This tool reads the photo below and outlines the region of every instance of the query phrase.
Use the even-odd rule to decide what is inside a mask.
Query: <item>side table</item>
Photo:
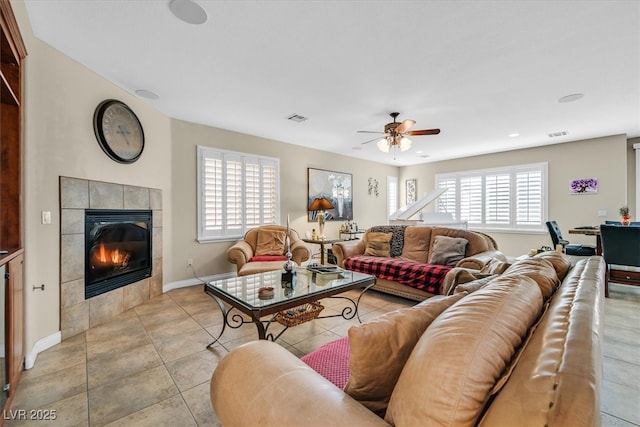
[[[325,245],[329,245],[337,242],[344,241],[341,239],[311,239],[303,238],[302,240],[307,243],[316,244],[320,245],[320,253],[321,257],[320,264],[323,265],[325,264]]]

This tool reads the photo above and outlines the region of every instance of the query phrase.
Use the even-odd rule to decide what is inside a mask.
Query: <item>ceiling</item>
[[[130,93],[146,89],[159,95],[159,99],[144,101],[170,117],[392,165],[400,166],[617,134],[640,137],[640,1],[196,1],[209,15],[204,25],[192,25],[175,18],[167,0],[139,1],[95,0],[25,0],[34,35]],[[414,129],[441,128],[439,136],[414,136],[411,150],[396,154],[379,152],[375,142],[361,144],[372,137],[357,130],[382,131],[392,111],[400,111],[399,120],[415,119]],[[579,93],[585,95],[575,102],[559,103],[561,97]],[[293,113],[309,118],[302,123],[287,120]],[[564,136],[549,138],[548,133],[567,132]]]

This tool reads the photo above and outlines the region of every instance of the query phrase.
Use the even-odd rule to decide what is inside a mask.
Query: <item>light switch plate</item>
[[[51,224],[51,212],[49,211],[42,211],[41,214],[41,220],[42,224]]]
[[[599,210],[598,213],[598,217],[607,217],[608,213],[607,210]]]

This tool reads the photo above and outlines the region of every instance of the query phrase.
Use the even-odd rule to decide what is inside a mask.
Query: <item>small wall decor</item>
[[[406,180],[406,204],[408,205],[415,202],[417,199],[417,184],[416,179],[408,179],[410,180]]]
[[[581,179],[575,179],[570,181],[570,194],[596,194],[598,190],[598,182],[597,178],[585,178]]]
[[[377,198],[379,195],[379,190],[378,188],[379,184],[378,180],[373,178],[369,178],[368,181],[368,193],[371,197],[372,194],[376,196]]]
[[[315,199],[323,197],[329,200],[334,208],[325,211],[325,221],[332,221],[336,220],[343,221],[353,219],[352,190],[352,176],[351,174],[311,168],[308,168],[308,192],[307,209]],[[308,211],[308,221],[312,222],[317,220],[317,211]]]

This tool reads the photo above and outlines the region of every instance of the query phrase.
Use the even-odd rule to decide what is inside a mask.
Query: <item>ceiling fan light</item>
[[[388,153],[389,151],[389,145],[386,139],[387,138],[382,138],[382,139],[378,141],[377,146],[382,152]]]
[[[402,151],[406,151],[410,149],[412,144],[412,142],[409,138],[403,137],[402,138],[400,141],[400,150]]]

